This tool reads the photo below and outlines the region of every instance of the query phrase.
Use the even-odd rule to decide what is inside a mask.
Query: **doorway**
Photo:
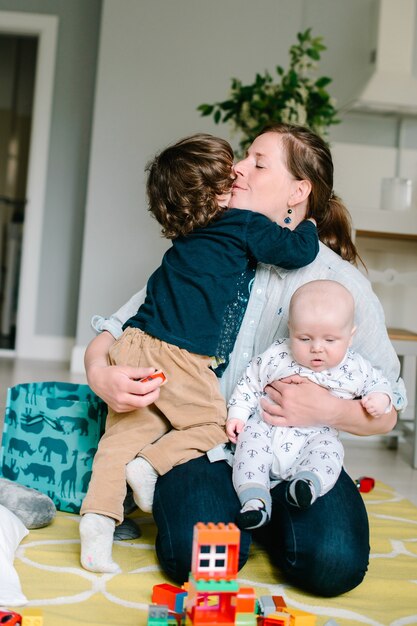
[[[0,349],[0,357],[14,356],[22,358],[36,358],[42,353],[46,359],[57,352],[57,346],[55,340],[46,345],[43,339],[36,331],[36,316],[39,296],[38,289],[42,240],[42,226],[43,222],[50,135],[58,28],[58,18],[54,15],[7,11],[0,11],[0,35],[30,38],[37,41],[36,64],[31,120],[30,143],[28,150],[26,193],[24,211],[24,229],[21,238],[19,257],[18,288],[15,328],[14,350]],[[0,56],[0,68],[4,63],[2,56]]]
[[[27,180],[33,112],[34,90],[38,48],[38,38],[34,36],[15,34],[0,34],[0,82],[2,86],[0,94],[0,350],[14,350],[15,346],[17,310],[20,270],[20,263],[27,193]]]

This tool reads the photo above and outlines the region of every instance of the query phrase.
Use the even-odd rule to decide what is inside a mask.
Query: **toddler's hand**
[[[228,436],[231,443],[236,443],[239,433],[244,429],[244,423],[241,419],[233,418],[226,421],[226,433]]]

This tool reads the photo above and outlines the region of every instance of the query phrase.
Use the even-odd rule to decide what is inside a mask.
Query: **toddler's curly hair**
[[[230,192],[232,182],[233,150],[227,141],[209,134],[200,133],[187,137],[166,148],[154,157],[146,166],[147,178],[147,191],[149,210],[161,225],[163,235],[170,240],[188,234],[196,228],[205,226],[226,209],[219,206],[217,196]]]

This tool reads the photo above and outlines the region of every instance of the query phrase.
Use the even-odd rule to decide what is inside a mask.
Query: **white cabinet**
[[[361,233],[365,232],[371,236],[381,234],[397,236],[409,238],[415,237],[417,242],[417,209],[393,211],[388,211],[380,209],[368,209],[349,207],[350,212],[354,229]]]
[[[366,265],[368,276],[383,306],[391,340],[401,362],[401,374],[406,386],[408,399],[408,407],[400,416],[398,432],[412,445],[412,465],[417,469],[417,401],[416,397],[417,365],[417,319],[415,313],[417,309],[417,210],[401,211],[386,211],[379,209],[354,209],[350,211],[355,232],[355,240],[359,253]]]

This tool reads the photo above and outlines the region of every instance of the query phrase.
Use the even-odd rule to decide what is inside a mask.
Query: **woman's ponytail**
[[[352,226],[351,217],[346,207],[340,198],[336,194],[332,193],[325,210],[319,211],[319,215],[313,215],[317,222],[317,227],[320,241],[327,246],[344,259],[356,265],[361,260],[354,243],[352,239]]]

